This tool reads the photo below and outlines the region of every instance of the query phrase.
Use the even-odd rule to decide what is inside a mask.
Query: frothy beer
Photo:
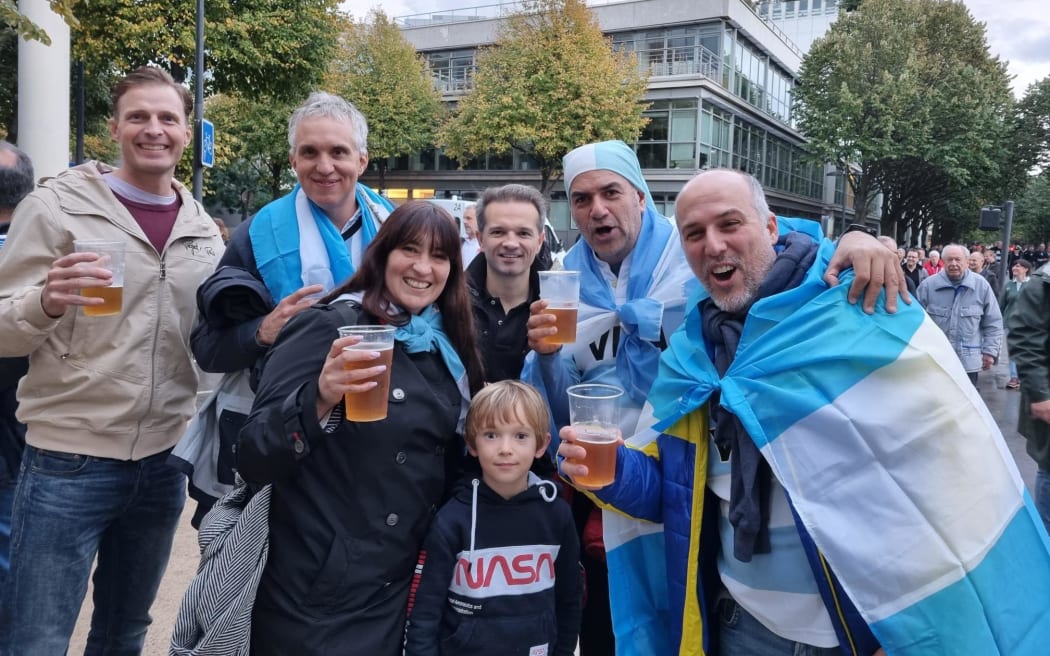
[[[560,305],[556,307],[547,307],[546,312],[555,316],[556,320],[555,325],[557,333],[550,335],[544,337],[544,341],[549,344],[570,344],[576,342],[578,314],[578,304],[573,304],[569,305]]]
[[[376,376],[360,382],[377,381],[377,386],[365,392],[349,392],[345,393],[346,420],[362,422],[378,421],[386,418],[388,411],[388,399],[393,351],[393,344],[385,342],[362,342],[350,347],[354,350],[375,351],[381,355],[377,360],[349,362],[346,366],[347,370],[364,369],[386,364],[386,370]]]
[[[616,427],[609,427],[598,424],[581,424],[574,426],[576,433],[576,442],[586,450],[586,456],[580,460],[573,459],[575,464],[586,465],[589,474],[573,478],[581,486],[593,488],[598,488],[606,486],[614,482],[615,478],[618,431]]]
[[[92,287],[82,288],[80,294],[85,297],[96,298],[102,298],[105,302],[100,305],[92,305],[82,306],[84,311],[84,316],[112,316],[120,313],[122,308],[122,286],[110,286],[108,287]]]

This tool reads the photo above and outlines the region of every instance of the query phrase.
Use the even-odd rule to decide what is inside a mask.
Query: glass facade
[[[476,64],[476,49],[460,49],[459,50],[430,52],[424,54],[435,85],[440,91],[447,92],[467,91],[471,85],[471,77]]]
[[[696,159],[697,147],[697,99],[692,99],[654,101],[645,113],[650,120],[637,141],[636,151],[643,168],[673,168],[694,169],[698,167]]]
[[[635,54],[640,68],[662,84],[650,88],[650,107],[644,112],[649,121],[634,144],[643,170],[693,170],[724,167],[745,170],[760,180],[766,188],[799,197],[812,205],[821,202],[826,182],[822,167],[810,161],[799,138],[793,136],[791,116],[794,76],[740,31],[720,18],[689,25],[676,25],[610,34],[614,49]],[[424,53],[438,89],[453,95],[468,91],[476,61],[473,48]],[[755,11],[765,19],[814,15],[837,17],[837,0],[796,0],[792,2],[761,2]],[[460,166],[433,147],[421,153],[389,160],[390,171],[450,171]],[[532,158],[516,152],[505,156],[488,155],[461,164],[468,171],[518,171],[538,168]],[[550,213],[552,222],[559,230],[569,228],[569,210],[564,196],[553,195]],[[673,213],[674,193],[657,196],[657,206]]]
[[[825,34],[832,22],[837,19],[839,11],[838,0],[763,0],[755,5],[755,11],[759,16],[772,22],[803,51],[807,51],[815,40]]]

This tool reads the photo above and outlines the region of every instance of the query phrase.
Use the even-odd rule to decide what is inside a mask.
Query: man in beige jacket
[[[191,138],[189,93],[162,70],[143,66],[122,79],[114,89],[110,133],[121,149],[121,168],[90,162],[45,181],[19,205],[0,259],[0,356],[29,355],[29,369],[19,386],[19,419],[27,425],[26,448],[14,499],[10,574],[0,606],[0,654],[65,654],[95,559],[93,618],[87,644],[88,653],[139,653],[150,621],[149,610],[166,566],[172,541],[185,498],[185,477],[164,462],[194,409],[197,379],[187,342],[196,317],[195,288],[213,269],[224,248],[216,226],[186,188],[173,179],[175,168]],[[85,311],[102,300],[81,295],[81,289],[119,285],[96,252],[74,252],[74,239],[121,241],[126,255],[122,308],[112,316],[91,316]]]

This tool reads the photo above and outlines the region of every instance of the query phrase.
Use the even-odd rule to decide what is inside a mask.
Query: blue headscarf
[[[640,233],[632,252],[627,287],[627,302],[617,307],[612,290],[602,276],[598,259],[584,239],[579,242],[570,250],[564,261],[564,268],[581,271],[581,301],[597,309],[617,313],[624,329],[621,333],[616,362],[617,374],[626,392],[639,404],[644,402],[658,369],[659,350],[652,342],[659,341],[663,314],[663,303],[652,298],[650,293],[655,269],[673,232],[672,223],[658,212],[643,177],[636,153],[623,141],[605,141],[580,147],[567,154],[563,162],[566,189],[570,189],[573,179],[579,174],[593,170],[608,170],[620,175],[645,196],[645,207],[642,213]]]

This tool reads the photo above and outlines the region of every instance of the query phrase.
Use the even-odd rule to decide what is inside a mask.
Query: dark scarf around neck
[[[729,520],[734,529],[734,555],[739,561],[750,562],[754,553],[770,553],[769,527],[770,495],[772,480],[770,468],[736,416],[719,405],[719,394],[715,391],[710,402],[714,441],[721,453],[730,451],[731,487],[729,505]],[[809,236],[793,231],[779,240],[777,246],[780,251],[754,299],[741,311],[732,313],[721,311],[710,298],[704,301],[701,308],[704,339],[714,350],[715,367],[720,377],[725,375],[735,358],[744,323],[752,305],[759,300],[797,287],[803,280],[816,259],[818,246]]]

